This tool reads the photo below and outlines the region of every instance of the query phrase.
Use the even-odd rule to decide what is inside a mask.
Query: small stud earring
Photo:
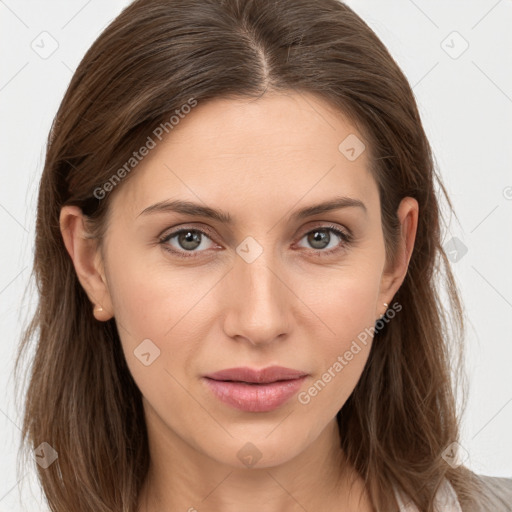
[[[101,321],[101,322],[106,321],[112,317],[112,314],[109,314],[107,310],[106,310],[100,305],[95,305],[93,309],[93,313],[96,319],[96,320]]]
[[[379,320],[383,318],[384,317],[388,307],[388,304],[387,303],[383,303],[385,307],[386,308],[384,312],[378,319]]]

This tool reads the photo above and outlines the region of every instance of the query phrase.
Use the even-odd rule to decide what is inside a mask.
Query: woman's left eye
[[[202,252],[215,245],[209,235],[200,229],[188,229],[184,228],[166,235],[159,240],[159,243],[163,245],[164,249],[181,257],[194,257],[193,253]],[[306,248],[321,253],[330,254],[342,249],[352,241],[352,235],[334,226],[324,226],[308,231],[300,240],[306,239],[310,247]],[[205,239],[210,242],[210,247],[204,244]],[[333,238],[332,233],[335,235]]]
[[[346,246],[349,245],[352,240],[351,234],[333,226],[326,227],[322,227],[316,228],[310,231],[303,236],[302,239],[306,238],[308,243],[314,250],[318,250],[322,253],[330,254],[342,249]],[[333,238],[330,233],[334,233],[335,237]],[[337,243],[335,238],[339,239]],[[334,245],[330,243],[334,241]]]

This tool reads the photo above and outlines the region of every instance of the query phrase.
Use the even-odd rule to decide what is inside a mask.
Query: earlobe
[[[60,228],[65,246],[74,266],[79,281],[91,302],[95,318],[100,321],[109,320],[114,315],[109,291],[103,271],[103,263],[96,239],[88,238],[84,220],[84,216],[80,208],[76,206],[64,206],[60,213]]]

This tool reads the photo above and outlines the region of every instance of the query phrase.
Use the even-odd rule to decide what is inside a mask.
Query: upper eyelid
[[[197,231],[202,233],[206,235],[213,240],[214,236],[212,236],[212,231],[206,228],[202,227],[194,227],[186,226],[184,227],[171,228],[170,231],[166,230],[160,235],[157,237],[161,240],[174,237],[184,231]]]

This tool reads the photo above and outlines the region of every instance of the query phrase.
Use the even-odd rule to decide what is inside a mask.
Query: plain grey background
[[[512,336],[507,320],[512,314],[512,229],[512,0],[447,1],[407,0],[351,0],[347,2],[372,27],[392,53],[411,83],[438,166],[461,224],[454,219],[443,229],[444,240],[454,260],[453,267],[460,287],[468,321],[467,346],[467,370],[470,386],[467,410],[462,422],[462,443],[467,465],[479,474],[512,477]],[[0,117],[1,121],[0,150],[0,326],[3,356],[0,361],[0,427],[2,451],[0,470],[0,511],[45,511],[31,467],[18,476],[15,470],[21,412],[14,407],[12,369],[21,328],[34,306],[36,298],[33,285],[22,302],[32,263],[37,188],[44,161],[45,141],[53,118],[76,66],[99,33],[129,2],[122,0],[45,0],[0,0]]]

